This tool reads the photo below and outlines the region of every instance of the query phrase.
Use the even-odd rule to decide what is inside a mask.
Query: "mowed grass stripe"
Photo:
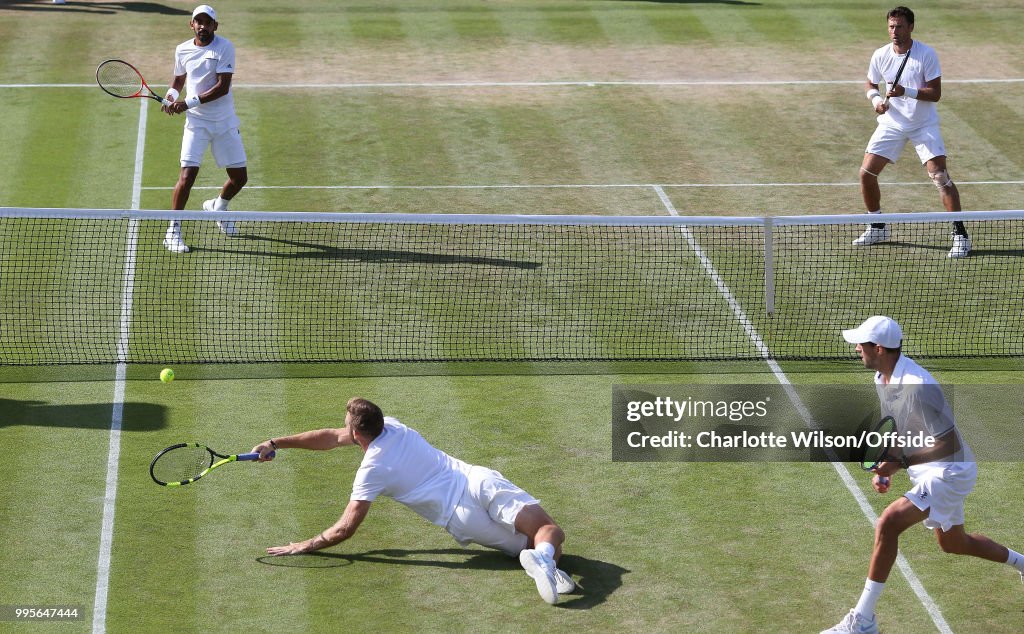
[[[265,547],[309,537],[316,533],[298,526],[290,514],[281,512],[271,500],[281,488],[279,464],[284,466],[284,489],[294,482],[293,467],[284,461],[264,464],[249,462],[225,465],[202,481],[188,487],[197,498],[195,522],[207,527],[196,535],[195,547],[201,558],[199,564],[204,573],[204,583],[196,585],[197,612],[219,615],[218,621],[231,624],[225,629],[239,630],[268,628],[266,609],[240,609],[240,606],[263,606],[274,604],[273,597],[286,595],[295,602],[292,608],[281,610],[295,629],[306,630],[312,625],[305,619],[306,589],[303,583],[278,584],[276,568],[259,564],[255,559],[265,556]],[[198,381],[189,415],[195,423],[197,438],[224,454],[248,452],[256,443],[278,434],[274,429],[278,421],[291,418],[282,408],[289,406],[281,380],[236,381],[223,390],[210,390]],[[252,394],[259,390],[262,408],[255,421],[251,412]],[[292,528],[291,538],[278,542],[277,532],[283,528]],[[239,569],[247,569],[252,583],[240,583]],[[295,496],[306,495],[300,491],[294,491]]]
[[[88,201],[97,207],[120,207],[129,205],[137,114],[137,109],[128,108],[129,113],[119,112],[116,106],[126,106],[127,102],[107,97],[110,101],[101,101],[98,96],[77,91],[48,90],[38,94],[11,91],[12,100],[24,114],[18,119],[23,130],[14,136],[13,167],[7,174],[46,174],[45,178],[4,178],[10,184],[0,192],[0,204],[11,206],[74,207]],[[121,159],[125,166],[123,170],[110,170]],[[110,186],[121,183],[124,187],[116,189]]]
[[[154,381],[129,381],[126,386],[126,401],[151,403],[160,419],[151,421],[156,426],[150,433],[122,433],[118,483],[118,501],[113,537],[107,612],[107,630],[113,632],[129,629],[174,629],[200,627],[203,612],[195,597],[206,570],[202,552],[194,547],[200,533],[211,528],[197,509],[198,491],[190,488],[163,488],[151,481],[148,470],[151,459],[164,447],[181,442],[203,442],[190,416],[196,410],[197,393],[203,389],[202,384],[181,380],[169,385]],[[133,424],[126,419],[126,428]]]
[[[940,115],[946,130],[944,135],[949,153],[949,161],[965,164],[976,170],[985,170],[971,174],[972,179],[1019,179],[1024,163],[1019,150],[1024,140],[1024,133],[1021,129],[1024,122],[1024,108],[1002,91],[959,89],[952,93],[948,101],[944,98],[940,107]]]
[[[444,12],[445,17],[450,23],[451,30],[459,39],[459,47],[471,49],[478,47],[492,49],[506,46],[510,43],[510,38],[505,26],[500,19],[500,11],[485,5],[481,5],[457,11]]]
[[[98,525],[101,514],[106,448],[104,426],[110,415],[109,398],[105,381],[85,383],[5,384],[0,402],[0,420],[7,449],[0,469],[7,491],[0,526],[8,543],[0,557],[0,566],[4,572],[3,590],[5,600],[12,604],[65,604],[79,607],[85,624],[90,622],[98,546]],[[102,379],[104,372],[98,370],[96,379]]]
[[[351,35],[357,40],[364,40],[375,43],[384,42],[398,42],[406,40],[408,36],[405,30],[400,11],[395,7],[382,6],[377,8],[372,12],[353,12],[348,15],[348,22]]]

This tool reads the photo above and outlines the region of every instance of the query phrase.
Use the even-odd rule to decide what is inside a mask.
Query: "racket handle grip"
[[[890,478],[888,477],[883,476],[879,476],[878,481],[879,484],[884,486],[890,484]]]
[[[161,101],[162,105],[166,107],[169,107],[174,103],[166,98],[163,98]]]
[[[257,451],[252,453],[238,454],[236,459],[239,461],[254,461],[259,459],[260,454]],[[276,452],[272,451],[266,456],[273,459],[276,455]]]

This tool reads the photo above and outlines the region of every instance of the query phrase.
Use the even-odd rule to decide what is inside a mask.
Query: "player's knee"
[[[952,187],[954,184],[948,174],[947,170],[943,169],[935,173],[929,172],[929,176],[936,187],[940,192]]]
[[[896,513],[890,509],[886,509],[879,518],[876,524],[876,541],[891,539],[896,539],[904,529],[904,524]]]
[[[191,189],[196,179],[196,174],[184,170],[179,174],[178,185],[179,188]]]
[[[243,167],[237,169],[233,168],[228,171],[228,177],[232,184],[239,189],[245,186],[248,183],[247,170]]]
[[[878,178],[878,174],[874,173],[862,167],[860,170],[860,179],[861,183],[877,183]]]

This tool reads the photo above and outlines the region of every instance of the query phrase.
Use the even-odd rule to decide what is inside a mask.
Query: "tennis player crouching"
[[[898,449],[876,468],[872,483],[878,493],[889,491],[892,475],[905,468],[913,487],[887,506],[876,524],[874,545],[865,586],[857,604],[840,623],[821,634],[877,634],[878,628],[874,611],[898,553],[898,540],[902,532],[919,523],[932,530],[943,552],[972,556],[1012,566],[1024,577],[1024,556],[978,533],[968,534],[965,530],[964,500],[976,483],[977,465],[972,452],[957,429],[951,408],[936,380],[921,366],[901,353],[903,335],[899,323],[886,316],[872,316],[857,328],[843,331],[844,340],[855,345],[865,368],[875,371],[875,381],[883,416],[894,416],[897,433],[923,434],[935,440],[932,448],[906,449],[901,456]]]
[[[315,430],[265,441],[252,449],[260,454],[260,463],[269,460],[271,451],[292,448],[324,450],[357,444],[364,452],[347,507],[336,523],[313,538],[267,549],[268,554],[278,556],[311,552],[337,544],[353,536],[368,512],[372,502],[380,495],[391,497],[432,523],[444,527],[461,546],[475,543],[519,557],[521,565],[535,581],[538,592],[547,603],[556,604],[559,595],[575,590],[573,578],[556,567],[565,534],[534,498],[493,470],[468,464],[433,447],[419,433],[390,417],[384,417],[379,406],[363,398],[352,398],[346,405],[345,427]]]

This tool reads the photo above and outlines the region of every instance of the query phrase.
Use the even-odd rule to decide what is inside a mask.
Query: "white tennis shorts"
[[[212,153],[219,167],[224,168],[237,168],[246,166],[247,158],[237,123],[230,122],[222,125],[196,125],[190,122],[186,122],[183,135],[180,161],[182,167],[196,167],[200,166],[207,148],[211,148]]]
[[[945,467],[936,466],[925,469],[919,472],[914,468],[911,477],[913,488],[903,495],[919,509],[929,511],[929,516],[923,522],[927,528],[948,531],[952,526],[965,524],[964,502],[967,495],[972,491],[977,479],[977,464],[973,463],[953,463]]]
[[[912,143],[920,159],[922,164],[933,158],[947,155],[938,124],[934,124],[910,131],[906,131],[882,125],[878,126],[869,141],[865,153],[875,154],[883,157],[894,163],[898,160],[908,142]]]
[[[462,547],[472,543],[499,550],[514,557],[528,545],[527,535],[515,532],[515,519],[523,508],[540,502],[502,476],[499,472],[483,467],[473,466],[469,474],[466,490],[445,528]]]

